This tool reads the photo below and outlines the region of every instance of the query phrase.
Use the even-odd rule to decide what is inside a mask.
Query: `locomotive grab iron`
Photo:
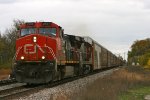
[[[16,53],[14,59],[15,60],[13,68],[13,75],[18,82],[34,84],[45,83],[51,82],[51,81],[63,79],[63,78],[72,76],[76,76],[89,73],[95,70],[110,67],[119,66],[123,64],[123,60],[122,59],[117,57],[105,48],[89,37],[84,37],[65,34],[64,33],[63,28],[52,22],[29,22],[31,23],[27,23],[20,25],[19,32],[19,37],[16,41]]]

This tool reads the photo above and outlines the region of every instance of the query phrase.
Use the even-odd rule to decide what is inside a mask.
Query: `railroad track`
[[[0,100],[2,100],[4,98],[9,96],[20,92],[23,91],[24,91],[28,89],[24,87],[27,85],[23,84],[17,83],[19,84],[14,84],[14,86],[12,85],[13,86],[7,85],[9,86],[3,86],[3,89],[1,86],[0,91]],[[15,87],[15,85],[16,85],[16,86]]]
[[[24,85],[23,85],[12,88],[1,90],[0,91],[0,100],[9,100],[17,98],[31,94],[32,93],[30,92],[35,93],[41,90],[46,88],[50,88],[63,84],[77,79],[77,77],[75,78],[68,78],[58,81],[54,81],[53,83],[42,85],[33,86],[31,85],[32,86]]]
[[[4,80],[0,80],[0,87],[5,85],[14,84],[12,83],[16,83],[18,82],[14,79],[6,79]]]
[[[73,77],[71,78],[66,78],[62,80],[58,81],[55,81],[51,83],[42,85],[32,86],[31,85],[29,86],[24,84],[13,88],[8,89],[0,90],[0,100],[7,100],[14,99],[25,96],[29,95],[33,93],[35,93],[46,88],[51,88],[59,85],[64,84],[68,82],[69,82],[85,77],[101,72],[103,72],[109,69],[113,69],[111,68],[109,68],[107,69],[95,71],[87,75]]]

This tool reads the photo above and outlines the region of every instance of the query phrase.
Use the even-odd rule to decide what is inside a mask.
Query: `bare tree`
[[[7,61],[11,61],[15,53],[15,42],[18,36],[18,33],[19,25],[25,23],[23,22],[25,21],[21,20],[16,19],[18,20],[13,20],[13,24],[11,28],[7,29],[6,30],[4,35],[2,36],[0,33],[0,55],[4,56],[3,57],[3,59],[6,59],[3,61],[9,62]]]

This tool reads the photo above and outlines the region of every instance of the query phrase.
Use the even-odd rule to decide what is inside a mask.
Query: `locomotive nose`
[[[39,61],[54,60],[56,55],[56,46],[57,42],[56,44],[57,41],[53,38],[38,34],[33,34],[26,36],[18,40],[17,41],[16,45],[17,44],[16,48],[17,46],[16,58],[17,60],[26,61]]]
[[[39,35],[35,34],[34,35],[30,35],[23,38],[18,41],[19,42],[20,40],[20,43],[16,43],[20,45],[21,48],[22,46],[21,51],[18,47],[18,52],[17,59],[25,61],[36,61],[45,60],[46,58],[45,54],[46,52],[45,46],[46,44],[46,37],[44,36]]]

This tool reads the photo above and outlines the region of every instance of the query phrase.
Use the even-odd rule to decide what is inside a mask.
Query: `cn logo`
[[[36,45],[30,44],[25,44],[24,47],[24,53],[27,54],[35,54],[36,52]],[[32,48],[33,46],[33,51],[30,51],[32,50],[28,48]]]
[[[36,44],[37,45],[29,44],[25,44],[24,47],[24,53],[27,54],[33,54],[37,53],[37,47],[43,54],[44,52],[44,51],[40,46]],[[34,49],[31,49],[32,48]],[[31,50],[32,50],[32,51],[31,52]]]

